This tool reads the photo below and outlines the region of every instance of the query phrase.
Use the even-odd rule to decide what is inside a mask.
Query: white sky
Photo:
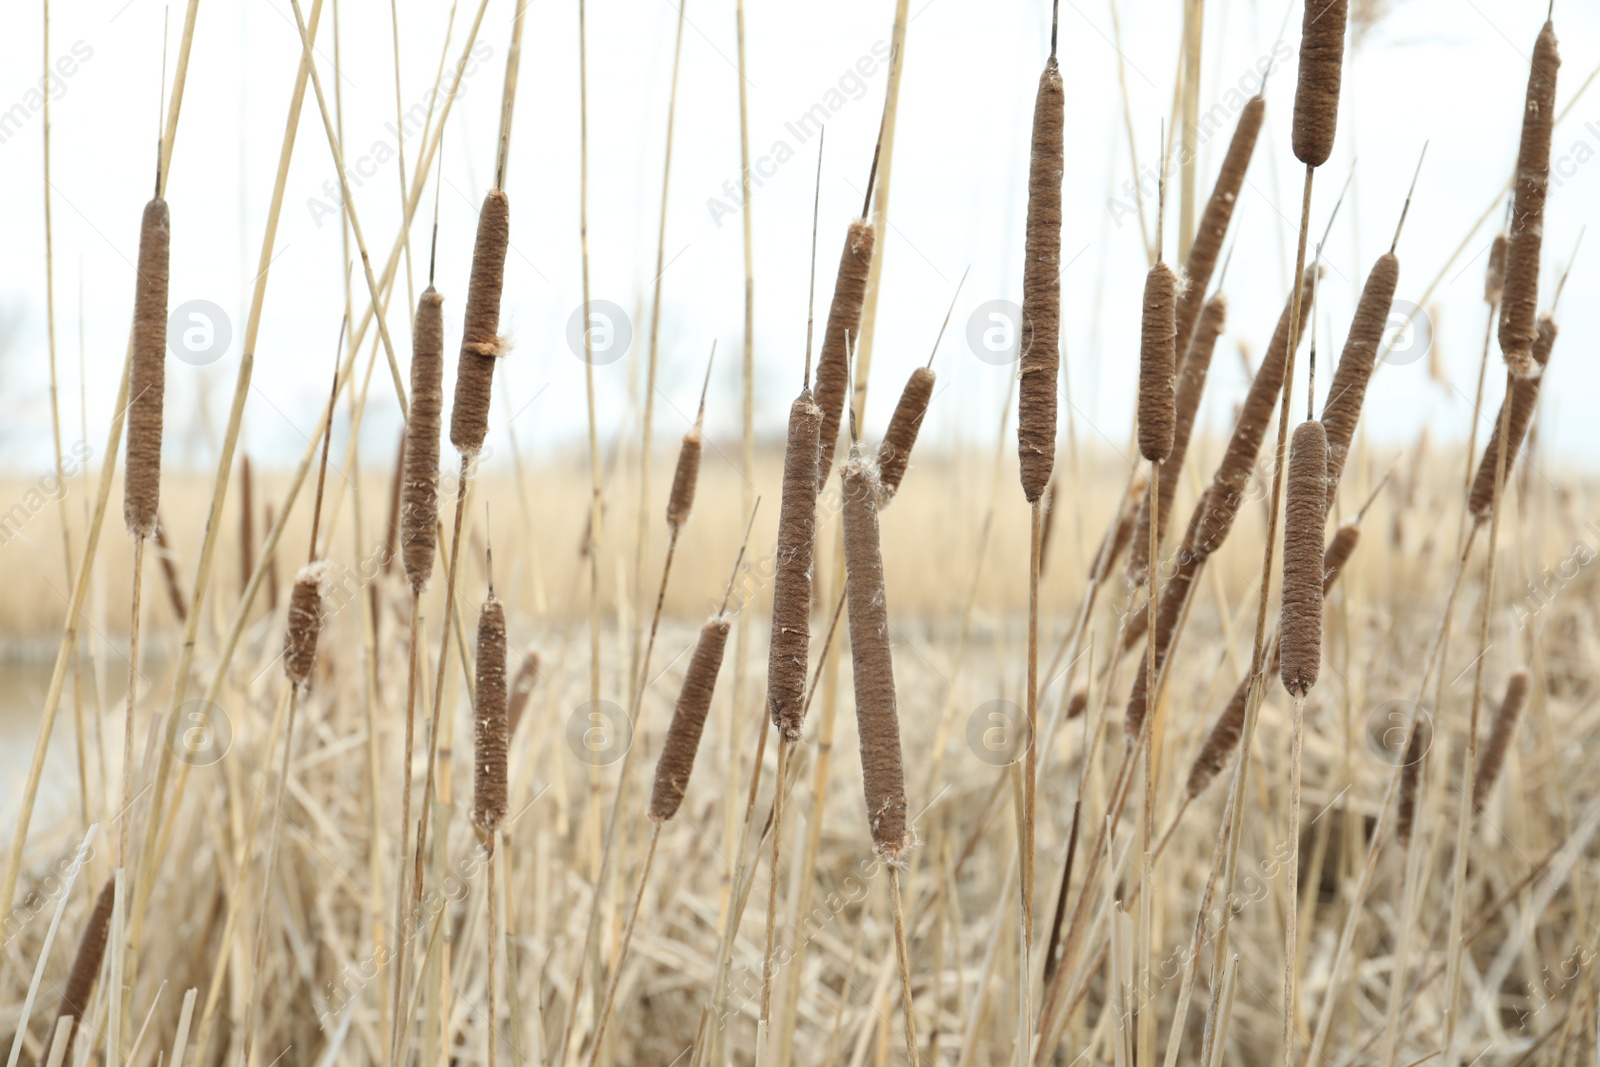
[[[943,386],[925,432],[933,442],[992,438],[1009,371],[975,359],[966,339],[968,317],[986,300],[1018,298],[1029,120],[1038,73],[1048,47],[1048,4],[913,0],[901,100],[868,426],[879,430],[908,371],[925,359],[956,281],[972,267],[936,365]],[[1392,11],[1347,57],[1337,149],[1315,185],[1314,237],[1358,155],[1353,191],[1331,235],[1317,317],[1323,354],[1338,349],[1367,267],[1387,245],[1423,140],[1432,142],[1401,247],[1400,299],[1416,302],[1476,217],[1495,200],[1513,166],[1530,52],[1545,0],[1391,0]],[[752,3],[746,15],[751,136],[757,158],[784,141],[794,153],[754,194],[758,426],[775,431],[797,386],[803,350],[815,148],[786,125],[816,104],[834,104],[823,167],[817,307],[824,316],[845,225],[859,207],[884,92],[892,2]],[[80,269],[90,444],[100,450],[126,340],[140,209],[151,190],[165,8],[155,0],[56,2],[49,55],[80,59],[52,102],[56,318],[66,440],[78,439]],[[168,191],[173,231],[171,304],[208,299],[233,316],[231,348],[208,369],[168,360],[168,461],[208,466],[231,391],[299,44],[288,0],[204,0]],[[566,344],[567,321],[579,304],[577,3],[531,0],[508,174],[513,226],[501,322],[517,343],[499,376],[492,443],[503,443],[508,412],[530,460],[576,445],[584,426],[583,366]],[[720,342],[708,419],[713,439],[736,439],[743,272],[739,215],[711,210],[739,178],[734,0],[690,0],[684,33],[662,293],[658,433],[675,438],[692,412],[708,348]],[[1125,442],[1136,373],[1136,326],[1145,262],[1137,225],[1107,208],[1131,175],[1110,6],[1103,0],[1062,0],[1060,48],[1068,97],[1063,340],[1080,432]],[[634,318],[630,358],[596,369],[603,433],[626,420],[630,368],[645,351],[675,22],[674,0],[589,0],[590,284]],[[323,187],[336,176],[314,100],[308,91],[276,243],[244,439],[258,461],[297,458],[323,401],[342,304],[340,231]],[[23,118],[0,127],[0,195],[9,208],[0,277],[0,322],[12,330],[0,370],[0,470],[41,470],[49,458],[40,115],[29,109],[41,70],[39,0],[12,7],[0,46],[0,110]],[[1229,332],[1212,377],[1206,418],[1220,428],[1244,386],[1234,342],[1261,352],[1288,286],[1301,177],[1288,140],[1294,80],[1293,60],[1270,81],[1267,121],[1235,222]],[[1481,293],[1486,226],[1436,290],[1435,342],[1453,387],[1429,383],[1426,359],[1378,371],[1363,422],[1375,439],[1404,443],[1429,424],[1436,439],[1463,434],[1485,325]],[[458,336],[477,205],[493,173],[495,127],[513,0],[491,0],[445,139],[438,270],[450,343]],[[394,139],[395,88],[389,3],[343,0],[338,79],[328,17],[317,41],[328,93],[340,83],[349,164]],[[1591,398],[1600,394],[1600,371],[1590,356],[1600,249],[1589,248],[1572,273],[1547,395],[1546,439],[1568,457],[1597,454]],[[1141,166],[1151,162],[1172,94],[1179,0],[1119,0],[1124,75]],[[1542,307],[1579,231],[1600,209],[1600,87],[1556,129],[1554,157],[1572,175],[1551,191]],[[1201,110],[1255,88],[1253,65],[1273,53],[1286,4],[1230,0],[1208,3]],[[425,106],[444,39],[448,4],[399,0],[401,99]],[[1566,1],[1555,11],[1563,58],[1557,106],[1565,107],[1600,60],[1600,13]],[[353,194],[373,254],[381,267],[399,218],[393,161]],[[381,354],[364,439],[388,463],[398,422]],[[1231,125],[1202,149],[1200,196],[1207,194]],[[426,283],[427,206],[413,232],[415,289]],[[476,3],[461,0],[449,53],[454,63]],[[390,326],[405,367],[409,313],[395,313]],[[1278,52],[1298,48],[1297,3]],[[171,5],[172,63],[185,3]],[[196,400],[209,391],[209,428]],[[875,72],[852,82],[862,57]]]

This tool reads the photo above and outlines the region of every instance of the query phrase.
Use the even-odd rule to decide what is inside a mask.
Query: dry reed
[[[57,1026],[63,1017],[73,1019],[72,1029],[67,1032],[65,1049],[57,1062],[66,1063],[71,1055],[78,1027],[90,1005],[90,994],[104,959],[115,898],[115,879],[108,879],[96,898],[94,906],[81,936],[55,1018]],[[52,1025],[40,1053],[38,1063],[49,1063],[56,1026]]]
[[[1059,361],[1062,182],[1064,170],[1064,88],[1056,57],[1052,53],[1040,77],[1033,118],[1023,280],[1022,321],[1019,333],[1021,379],[1018,414],[1020,474],[1025,496],[1030,503],[1038,502],[1050,480],[1055,455]]]
[[[1514,185],[1498,335],[1501,348],[1509,370],[1520,378],[1537,375],[1533,349],[1537,341],[1536,314],[1545,207],[1550,177],[1551,140],[1555,116],[1555,98],[1560,57],[1552,22],[1546,22],[1537,38],[1530,66]]]
[[[451,415],[450,441],[465,456],[477,455],[487,434],[493,374],[495,361],[508,350],[506,342],[499,334],[499,318],[506,255],[509,244],[509,202],[503,190],[493,187],[485,196],[479,217],[464,314],[463,336]]]
[[[1519,719],[1527,704],[1531,687],[1531,679],[1527,670],[1518,670],[1510,676],[1503,700],[1495,716],[1489,737],[1484,747],[1474,780],[1473,803],[1475,812],[1482,811],[1499,777]]]
[[[170,248],[170,219],[166,201],[158,196],[145,205],[141,223],[132,340],[132,365],[128,403],[124,511],[127,528],[138,539],[154,535],[158,519],[162,438]]]
[[[1323,618],[1323,586],[1325,573],[1323,539],[1327,505],[1328,453],[1327,436],[1321,422],[1306,419],[1294,431],[1289,460],[1283,558],[1283,579],[1280,627],[1281,641],[1281,679],[1287,691],[1302,699],[1316,683],[1320,667]]]

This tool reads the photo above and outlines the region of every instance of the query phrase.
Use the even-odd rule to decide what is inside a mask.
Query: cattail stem
[[[919,1061],[917,1045],[914,1005],[899,873],[899,869],[889,864],[890,889],[904,1024],[904,1039],[910,1067],[916,1067]]]
[[[410,607],[404,746],[402,769],[402,809],[396,887],[395,921],[393,931],[396,959],[393,969],[392,1015],[389,1051],[392,1064],[402,1025],[400,1014],[403,986],[402,976],[405,971],[413,931],[408,928],[405,918],[405,904],[409,896],[406,873],[409,869],[411,806],[418,658],[423,652],[418,646],[421,590],[413,589]]]
[[[1028,958],[1033,939],[1033,903],[1036,818],[1035,807],[1038,768],[1037,733],[1039,590],[1039,572],[1042,536],[1042,501],[1035,499],[1030,506],[1029,616],[1026,704],[1027,731],[1024,776],[1024,848],[1021,866],[1021,911],[1025,953]],[[1031,963],[1026,960],[1024,974],[1031,974]]]
[[[128,686],[125,701],[123,764],[123,790],[119,836],[118,859],[119,867],[128,868],[134,794],[134,759],[135,709],[139,674],[138,670],[143,556],[146,537],[135,535],[131,599],[131,609]]]
[[[497,936],[495,879],[496,865],[496,838],[498,831],[492,830],[485,834],[487,884],[486,888],[487,926],[486,949],[486,1008],[488,1063],[489,1067],[496,1067],[496,1001],[494,980],[495,968],[495,947]]]
[[[615,999],[623,974],[634,931],[652,868],[661,830],[662,822],[654,822],[630,912],[624,928],[611,979],[607,987],[595,1029],[595,1033],[588,1063],[593,1067],[597,1064]]]
[[[764,946],[762,961],[762,980],[756,1061],[757,1067],[767,1067],[765,1056],[770,1039],[771,1017],[771,993],[774,957],[774,945],[781,852],[782,832],[783,798],[792,742],[786,734],[780,731],[771,826],[771,846]]]

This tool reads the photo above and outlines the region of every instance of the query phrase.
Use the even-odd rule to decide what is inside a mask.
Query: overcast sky
[[[1348,45],[1338,142],[1314,189],[1313,239],[1358,158],[1350,195],[1324,249],[1328,271],[1316,315],[1324,353],[1341,345],[1364,273],[1388,244],[1423,141],[1432,141],[1400,248],[1400,299],[1414,305],[1463,239],[1467,246],[1430,298],[1433,352],[1405,343],[1409,361],[1377,372],[1363,422],[1375,439],[1403,444],[1429,424],[1435,439],[1463,436],[1484,333],[1483,263],[1495,220],[1468,239],[1473,220],[1498,207],[1515,155],[1530,53],[1545,0],[1390,0],[1385,16]],[[1019,298],[1029,119],[1049,36],[1048,4],[913,0],[905,54],[868,423],[881,429],[906,374],[927,356],[957,281],[971,267],[936,364],[942,388],[925,431],[932,442],[992,439],[1012,368],[973,351],[991,301]],[[822,173],[817,308],[824,314],[846,224],[859,211],[886,87],[893,0],[748,4],[749,131],[760,183],[753,196],[758,424],[773,431],[796,390],[803,355],[817,136],[803,117],[828,117]],[[57,349],[67,441],[79,438],[80,317],[91,447],[101,449],[129,324],[140,209],[152,190],[166,8],[156,0],[83,0],[54,5],[49,39]],[[1059,44],[1067,95],[1063,340],[1077,430],[1121,448],[1127,439],[1137,360],[1138,303],[1145,267],[1121,85],[1141,167],[1151,167],[1172,100],[1180,0],[1117,0],[1062,0]],[[171,306],[202,300],[222,310],[231,338],[206,368],[168,359],[168,461],[209,466],[233,384],[299,47],[289,0],[204,0],[167,192],[173,225]],[[508,174],[513,227],[501,323],[516,345],[499,376],[491,442],[503,442],[508,417],[531,460],[575,445],[584,430],[584,367],[567,340],[580,302],[578,28],[576,0],[529,2]],[[657,429],[664,440],[682,433],[713,341],[719,343],[708,417],[712,437],[736,438],[743,294],[734,0],[687,0],[662,275]],[[595,370],[603,434],[627,420],[629,383],[647,346],[675,29],[676,0],[588,0],[590,270],[592,294],[632,320],[629,351]],[[1234,223],[1228,330],[1206,406],[1208,425],[1222,427],[1245,384],[1236,345],[1260,355],[1288,286],[1302,172],[1288,144],[1300,15],[1282,0],[1207,3],[1200,110],[1224,125],[1200,146],[1200,198],[1208,192],[1239,105],[1273,58],[1289,60],[1268,83],[1267,122]],[[267,462],[297,459],[323,401],[344,299],[336,172],[314,99],[307,93],[278,229],[244,435],[250,453]],[[0,46],[0,193],[8,207],[0,280],[0,467],[40,470],[49,458],[43,207],[40,2],[13,5]],[[329,3],[316,48],[324,87],[338,92],[356,211],[380,269],[399,222],[393,22],[382,0],[343,0],[336,44]],[[492,179],[498,111],[514,0],[489,0],[444,136],[437,277],[454,351],[478,205]],[[1571,458],[1597,455],[1595,426],[1598,248],[1590,247],[1573,270],[1546,394],[1547,440]],[[1600,89],[1590,90],[1556,129],[1542,308],[1583,227],[1600,212]],[[399,103],[425,115],[450,16],[449,4],[399,0]],[[1557,107],[1567,108],[1600,60],[1600,14],[1583,4],[1556,5],[1563,60]],[[381,351],[365,434],[387,463],[399,421]],[[412,234],[411,293],[425,285],[432,177]],[[405,275],[389,322],[403,369],[410,355]],[[449,33],[450,67],[466,46],[476,2],[461,0]],[[186,5],[171,5],[169,82]],[[417,155],[416,126],[403,139],[408,179]],[[1176,180],[1165,248],[1176,256]]]

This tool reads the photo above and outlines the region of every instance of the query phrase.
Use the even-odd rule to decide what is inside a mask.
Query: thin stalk
[[[909,1066],[914,1067],[918,1061],[914,1006],[900,887],[899,870],[894,864],[889,864],[890,890],[893,912],[894,931],[899,972],[904,1024],[904,1037]]]
[[[593,1067],[598,1063],[606,1029],[623,972],[637,920],[652,868],[662,824],[654,821],[643,866],[639,878],[631,909],[623,933],[611,979],[608,984],[597,1023],[588,1064]]]

